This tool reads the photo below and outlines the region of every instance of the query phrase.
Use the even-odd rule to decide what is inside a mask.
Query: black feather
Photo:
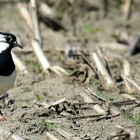
[[[6,50],[1,53],[0,54],[0,76],[9,76],[12,72],[13,74],[13,72],[15,69],[15,65],[12,58],[11,52],[8,48],[8,50]]]

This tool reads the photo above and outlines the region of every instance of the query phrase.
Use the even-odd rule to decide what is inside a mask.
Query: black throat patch
[[[12,58],[11,53],[11,51],[10,50],[6,50],[0,53],[0,76],[9,76],[15,69],[15,65]]]

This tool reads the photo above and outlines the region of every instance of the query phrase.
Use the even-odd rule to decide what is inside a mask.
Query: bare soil
[[[108,119],[96,120],[96,118],[72,119],[68,119],[67,114],[71,116],[97,114],[92,108],[92,105],[88,105],[83,108],[77,107],[68,112],[63,105],[58,107],[58,110],[46,109],[36,104],[35,102],[41,102],[52,103],[62,98],[67,98],[68,103],[83,102],[84,101],[80,94],[88,87],[97,92],[103,98],[113,101],[118,101],[123,100],[121,96],[122,93],[127,93],[127,91],[122,87],[115,89],[107,90],[103,88],[99,80],[92,78],[88,84],[84,84],[77,78],[66,76],[59,77],[54,74],[47,75],[43,74],[36,57],[33,53],[23,53],[19,51],[17,54],[26,65],[31,73],[29,74],[24,74],[17,70],[17,77],[15,86],[9,91],[10,98],[15,99],[15,104],[9,107],[2,109],[2,111],[7,117],[7,121],[0,122],[0,125],[6,129],[17,134],[26,140],[46,140],[46,132],[51,132],[61,140],[66,139],[55,131],[58,128],[62,128],[83,140],[91,140],[95,139],[100,140],[106,140],[111,134],[116,132],[115,125],[121,125],[128,128],[129,127],[139,135],[140,131],[139,127],[140,123],[135,123],[127,116],[138,114],[140,115],[139,108],[134,109],[130,114],[122,115]],[[77,37],[80,41],[73,42],[80,47],[87,52],[95,50],[97,42],[107,42],[116,40],[110,35],[117,29],[127,31],[132,37],[139,34],[140,25],[139,12],[135,10],[130,20],[126,21],[120,13],[116,12],[112,13],[108,17],[103,19],[98,17],[99,16],[97,12],[90,12],[84,13],[84,16],[79,15],[77,18]],[[58,32],[53,31],[45,26],[44,24],[40,23],[44,47],[48,47],[47,49],[46,56],[52,65],[58,65],[66,68],[66,57],[63,51],[71,32],[71,27],[68,18],[64,16],[62,22],[68,29],[67,33],[62,31]],[[24,45],[24,49],[31,48],[29,32],[24,21],[14,5],[8,4],[0,6],[0,31],[11,32],[18,36]],[[121,52],[118,54],[128,59],[131,65],[131,74],[134,76],[140,77],[140,55],[128,56]],[[119,59],[110,57],[109,65],[113,76],[115,79],[120,78],[123,68],[122,62]],[[138,92],[134,92],[132,96],[139,98]],[[66,70],[71,73],[76,69],[66,69]],[[85,46],[82,45],[86,39],[87,41]],[[124,106],[127,108],[132,107],[131,106]],[[67,107],[71,109],[71,105]]]

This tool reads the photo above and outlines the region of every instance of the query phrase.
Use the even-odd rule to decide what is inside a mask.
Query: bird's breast
[[[11,75],[7,76],[0,76],[0,95],[4,94],[14,85],[16,76],[16,71],[14,71]]]

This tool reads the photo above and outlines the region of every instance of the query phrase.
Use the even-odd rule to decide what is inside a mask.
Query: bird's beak
[[[16,42],[14,43],[15,47],[19,47],[19,48],[23,49],[22,45],[20,45],[20,44]]]

